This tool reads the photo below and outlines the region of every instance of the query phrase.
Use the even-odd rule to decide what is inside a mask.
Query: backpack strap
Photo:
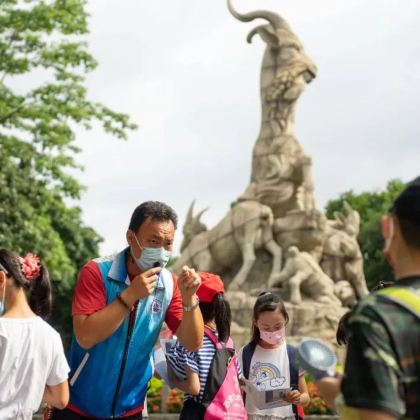
[[[249,378],[250,365],[251,363],[252,357],[255,351],[256,345],[255,343],[251,342],[250,342],[243,348],[242,353],[242,369],[244,377],[247,379]]]
[[[299,377],[299,370],[296,362],[297,348],[287,343],[287,351],[289,363],[290,381],[290,386],[293,390],[298,389]],[[303,412],[302,408],[292,404],[293,413],[295,414],[296,419],[303,419]]]
[[[209,327],[205,326],[204,331],[205,335],[211,340],[218,350],[225,347],[231,349],[235,348],[234,347],[233,341],[230,336],[228,340],[226,343],[220,342],[218,338],[214,333]]]
[[[296,359],[297,349],[293,346],[289,344],[287,344],[287,351],[289,362],[290,381],[290,385],[292,389],[298,389],[299,374],[299,370],[296,363]]]
[[[407,288],[395,286],[379,290],[376,294],[385,298],[392,301],[400,306],[402,306],[420,319],[420,293],[415,290],[411,288]]]

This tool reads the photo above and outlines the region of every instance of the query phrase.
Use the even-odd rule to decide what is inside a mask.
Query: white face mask
[[[389,234],[387,238],[385,238],[385,243],[383,251],[384,253],[388,253],[390,249],[394,235],[395,231],[394,230],[394,219],[391,217],[389,217]]]

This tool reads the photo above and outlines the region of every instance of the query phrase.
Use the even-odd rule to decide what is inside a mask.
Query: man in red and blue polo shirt
[[[74,334],[69,357],[70,371],[70,403],[65,410],[55,410],[52,419],[118,418],[134,420],[140,419],[148,384],[153,372],[152,364],[153,348],[164,320],[186,349],[194,352],[200,348],[203,337],[203,320],[198,307],[198,299],[195,293],[200,285],[200,278],[194,270],[185,266],[177,280],[165,267],[171,254],[177,221],[177,216],[173,209],[161,202],[145,202],[136,208],[132,216],[126,236],[129,246],[114,256],[89,261],[80,272],[73,299],[73,320]]]

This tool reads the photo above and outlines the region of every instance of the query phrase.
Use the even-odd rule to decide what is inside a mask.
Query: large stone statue
[[[175,262],[174,271],[178,271],[186,263],[200,270],[217,272],[225,280],[234,323],[235,340],[239,346],[247,340],[256,295],[262,290],[271,288],[279,293],[285,301],[289,316],[288,333],[290,341],[306,335],[317,336],[333,343],[338,319],[357,299],[368,293],[363,272],[363,259],[357,240],[360,221],[359,214],[346,204],[345,214],[337,213],[334,220],[330,220],[317,208],[312,177],[312,160],[304,151],[294,134],[295,110],[296,103],[308,83],[316,77],[317,67],[306,54],[301,43],[286,21],[277,14],[265,10],[242,14],[236,11],[228,0],[229,11],[239,20],[246,23],[260,18],[268,22],[251,30],[248,36],[248,43],[258,34],[266,46],[261,69],[261,87],[262,118],[260,132],[253,150],[252,167],[250,183],[234,203],[225,217],[214,227],[208,230],[200,220],[204,210],[194,216],[192,205],[183,229],[184,237],[181,257]]]
[[[301,146],[294,136],[295,104],[305,87],[316,75],[317,69],[311,59],[306,55],[300,42],[285,20],[276,14],[266,11],[257,11],[245,14],[241,14],[234,10],[230,0],[228,0],[229,11],[239,20],[246,22],[261,18],[269,23],[254,28],[249,34],[247,39],[249,43],[257,33],[267,45],[262,64],[261,80],[262,118],[260,133],[254,148],[251,181],[242,198],[256,197],[261,203],[269,205],[273,211],[275,218],[284,216],[289,209],[310,210],[315,209],[315,201],[311,171],[311,158],[305,154]]]
[[[221,273],[224,269],[239,265],[239,269],[229,286],[229,290],[237,290],[244,284],[251,269],[256,259],[255,250],[264,248],[272,255],[273,261],[269,282],[275,281],[281,268],[282,250],[272,237],[273,214],[270,208],[256,201],[246,201],[235,204],[224,218],[213,228],[209,230],[200,221],[201,212],[193,218],[193,205],[191,205],[183,230],[184,238],[182,245],[182,254],[173,267],[176,272],[185,264],[195,267],[203,271]]]

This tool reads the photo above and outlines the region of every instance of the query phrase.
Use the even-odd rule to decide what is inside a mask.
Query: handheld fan
[[[313,376],[316,381],[326,376],[334,376],[334,371],[337,360],[335,354],[320,340],[312,338],[303,338],[298,346],[297,361],[300,366]]]

